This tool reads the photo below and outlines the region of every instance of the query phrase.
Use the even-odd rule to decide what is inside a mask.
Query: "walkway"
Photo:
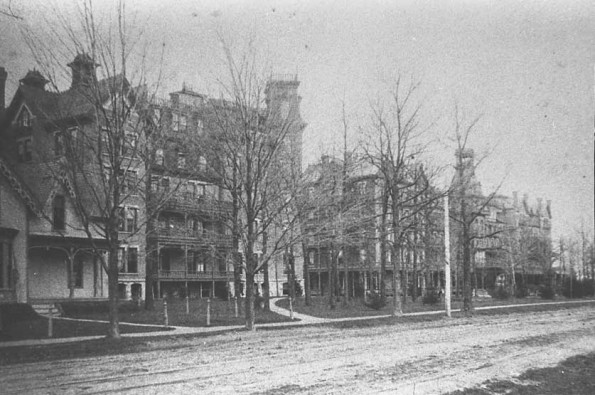
[[[141,337],[146,338],[151,337],[155,338],[182,335],[206,334],[242,330],[246,327],[242,325],[236,325],[234,326],[196,327],[191,327],[171,326],[169,330],[154,332],[149,332],[122,334],[122,338],[136,338]],[[357,317],[333,318],[320,318],[294,312],[293,315],[294,321],[260,324],[256,328],[267,328],[310,325],[329,323],[367,320],[390,317],[392,315],[384,315]],[[105,338],[105,336],[85,336],[83,337],[55,338],[45,339],[33,339],[14,341],[0,342],[0,348],[31,346],[40,346],[52,344],[71,343]],[[499,309],[515,307],[560,304],[595,303],[595,300],[578,300],[574,301],[546,302],[509,305],[476,307],[475,310],[482,310]],[[289,317],[291,315],[290,311],[284,308],[277,306],[275,301],[283,298],[271,298],[270,306],[272,311],[278,314]],[[445,311],[429,311],[409,313],[403,313],[403,317],[413,316],[434,315],[443,315]],[[54,319],[71,320],[78,320],[76,319],[58,317]],[[158,326],[156,325],[130,324],[141,326]],[[461,310],[453,308],[452,312],[457,312]]]

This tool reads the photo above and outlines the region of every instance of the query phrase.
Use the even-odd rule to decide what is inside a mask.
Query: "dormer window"
[[[176,132],[179,131],[180,123],[180,121],[179,114],[175,113],[172,113],[172,130]]]
[[[23,107],[17,119],[17,125],[21,127],[30,127],[31,125],[31,115],[27,109],[27,108]]]
[[[65,151],[65,145],[64,136],[63,132],[59,131],[55,131],[57,132],[54,132],[54,155],[57,157],[64,155]]]
[[[187,117],[184,115],[180,115],[179,120],[180,118],[180,130],[185,131],[187,127]]]

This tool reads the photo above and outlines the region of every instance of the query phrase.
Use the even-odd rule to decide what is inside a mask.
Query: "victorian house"
[[[89,159],[91,144],[103,142],[104,123],[98,115],[98,106],[110,106],[110,90],[117,84],[127,84],[120,76],[97,81],[95,70],[97,66],[88,55],[80,54],[68,65],[72,71],[71,87],[62,92],[46,89],[47,81],[38,70],[29,71],[21,80],[13,99],[3,115],[0,133],[1,154],[7,169],[3,172],[14,189],[18,182],[21,198],[26,192],[29,215],[22,229],[27,238],[26,249],[13,255],[19,262],[18,278],[26,283],[26,293],[19,300],[33,303],[53,302],[63,299],[90,299],[107,297],[107,275],[100,255],[108,253],[100,227],[103,220],[97,197],[102,193],[101,174],[109,170],[109,165]],[[133,190],[135,173],[143,167],[141,162],[133,158],[133,147],[139,136],[135,130],[129,130],[126,144],[122,144],[122,156],[127,157],[126,174],[130,190],[123,189],[123,204],[118,208],[121,219],[119,229],[121,234],[119,290],[121,298],[141,297],[145,282],[144,255],[144,235],[140,229],[144,210],[139,194]],[[67,171],[75,168],[70,161],[80,159],[78,171]],[[3,191],[2,204],[6,204],[5,195]],[[15,237],[22,237],[21,232]]]

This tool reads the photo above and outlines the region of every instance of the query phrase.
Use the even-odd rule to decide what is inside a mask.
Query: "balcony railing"
[[[180,212],[195,211],[205,213],[214,216],[221,216],[231,212],[232,207],[231,202],[227,202],[209,198],[202,196],[196,197],[188,193],[176,193],[165,201],[162,207],[167,210],[171,210]]]
[[[189,272],[182,270],[159,270],[158,275],[158,279],[176,279],[187,280],[191,279],[200,280],[221,280],[233,277],[233,273],[229,273],[224,271],[217,271],[195,272]]]
[[[231,247],[232,241],[230,235],[223,234],[206,231],[197,231],[181,228],[160,228],[158,227],[151,236],[161,241],[180,242],[190,244],[205,245],[207,246],[212,245],[226,247]]]

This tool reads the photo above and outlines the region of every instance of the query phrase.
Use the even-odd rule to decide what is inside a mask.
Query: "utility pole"
[[[444,217],[445,235],[444,239],[445,247],[445,265],[444,269],[445,273],[445,309],[447,317],[451,317],[451,297],[450,254],[450,243],[449,220],[449,203],[448,194],[446,194],[444,198]]]

